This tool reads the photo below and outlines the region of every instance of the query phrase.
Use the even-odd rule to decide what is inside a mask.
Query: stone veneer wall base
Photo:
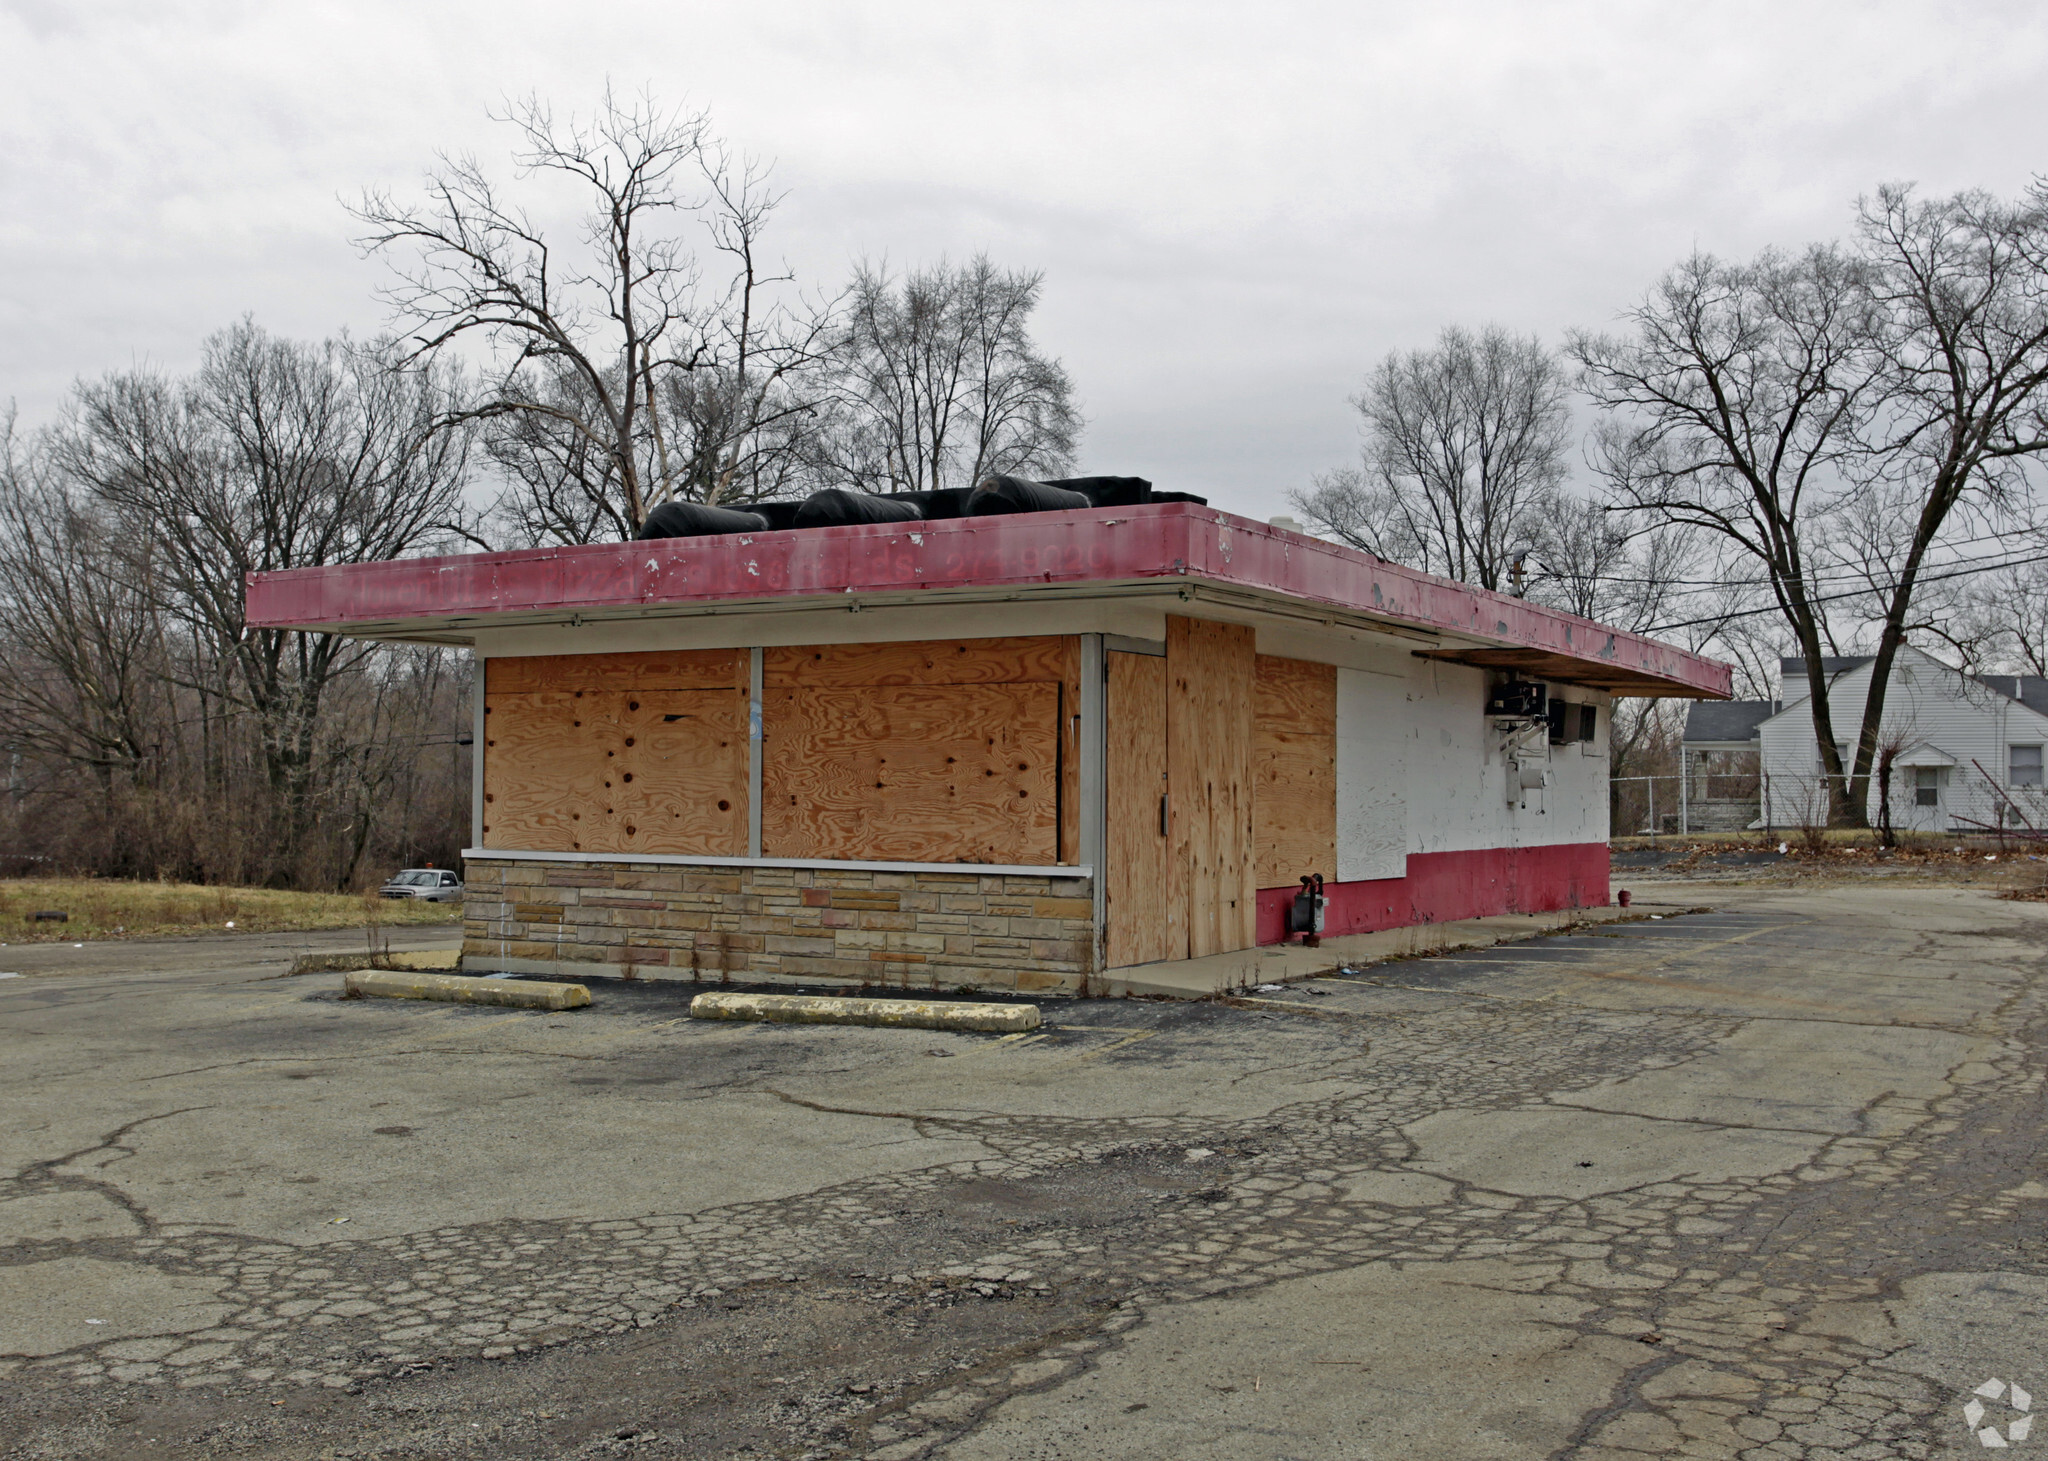
[[[780,983],[920,990],[979,989],[1029,993],[1084,993],[1093,971],[1093,879],[1068,875],[858,871],[838,868],[676,867],[630,861],[557,863],[479,857],[467,861],[462,969],[467,973],[542,974],[558,978],[612,977],[710,982]]]

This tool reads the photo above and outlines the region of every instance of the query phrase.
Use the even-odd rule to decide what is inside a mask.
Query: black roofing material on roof
[[[1093,476],[1042,481],[1010,475],[991,477],[972,489],[948,489],[876,495],[852,489],[826,488],[799,502],[755,502],[740,509],[681,502],[664,503],[653,510],[635,539],[718,536],[741,533],[1078,509],[1093,507],[1125,507],[1174,502],[1206,506],[1207,498],[1190,494],[1154,492],[1150,481],[1139,477]]]
[[[1123,507],[1141,505],[1160,499],[1153,494],[1151,481],[1142,478],[1111,476],[1089,476],[1069,479],[1044,479],[1047,486],[1083,493],[1095,507]],[[1171,500],[1183,500],[1183,495],[1175,494]]]
[[[1088,494],[1017,476],[999,475],[983,482],[976,487],[967,507],[967,516],[982,516],[1078,509],[1096,506]]]
[[[2001,695],[2017,701],[2026,707],[2039,713],[2048,714],[2048,678],[2035,676],[1995,675],[1974,676],[1977,681]]]
[[[723,535],[767,531],[771,524],[762,513],[709,506],[696,503],[671,501],[660,504],[652,510],[635,538],[639,540]]]
[[[1777,711],[1778,707],[1773,701],[1743,701],[1709,702],[1695,701],[1689,709],[1682,740],[1688,743],[1713,742],[1742,742],[1756,739],[1761,723]]]
[[[967,504],[973,489],[955,488],[891,494],[887,500],[911,502],[919,508],[922,517],[927,520],[942,520],[957,519],[967,515]]]
[[[877,496],[850,489],[823,489],[807,498],[796,513],[793,527],[798,529],[923,520],[924,515],[919,504],[896,497]]]

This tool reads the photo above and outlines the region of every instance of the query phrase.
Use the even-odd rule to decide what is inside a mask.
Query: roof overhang
[[[1895,761],[1897,765],[1910,768],[1925,767],[1954,767],[1959,764],[1954,756],[1927,743],[1920,742],[1900,753]]]
[[[1689,651],[1545,607],[1384,562],[1362,552],[1190,503],[585,545],[296,569],[249,575],[248,625],[385,639],[465,644],[489,628],[864,605],[1053,600],[1177,592],[1182,599],[1397,635],[1428,657],[1638,696],[1727,699],[1733,686],[1730,666]]]

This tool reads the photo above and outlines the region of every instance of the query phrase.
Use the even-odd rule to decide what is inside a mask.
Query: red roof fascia
[[[1705,698],[1728,698],[1732,693],[1732,666],[1684,649],[1531,602],[1378,560],[1360,551],[1242,519],[1229,519],[1214,532],[1190,534],[1188,561],[1191,576],[1274,589],[1289,596],[1388,617],[1509,648],[1538,650],[1576,660],[1595,662],[1695,689]]]
[[[1732,671],[1723,663],[1564,613],[1374,559],[1366,553],[1190,503],[577,546],[295,569],[249,575],[246,608],[251,627],[312,628],[553,612],[596,613],[641,607],[962,588],[1189,578],[1269,593],[1492,643],[1605,662],[1725,698],[1732,690]]]

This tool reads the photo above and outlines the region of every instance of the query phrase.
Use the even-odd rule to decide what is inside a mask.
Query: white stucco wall
[[[1588,747],[1575,742],[1549,747],[1541,734],[1517,742],[1526,751],[1523,763],[1548,769],[1551,784],[1509,803],[1507,736],[1482,714],[1490,678],[1484,670],[1418,660],[1407,685],[1408,744],[1404,767],[1410,797],[1428,810],[1409,818],[1409,851],[1419,853],[1601,841],[1608,837],[1607,743],[1611,698],[1599,692],[1553,685],[1553,694],[1575,704],[1594,703],[1599,711],[1598,738]]]
[[[1338,880],[1402,876],[1406,854],[1605,841],[1609,835],[1608,746],[1612,698],[1603,692],[1566,685],[1552,686],[1555,694],[1573,704],[1595,703],[1599,713],[1596,741],[1550,747],[1539,734],[1530,743],[1552,784],[1511,807],[1507,797],[1508,770],[1503,736],[1483,714],[1488,688],[1496,676],[1485,670],[1419,657],[1410,646],[1351,642],[1312,630],[1259,628],[1258,652],[1338,665]],[[1398,828],[1403,858],[1392,855]]]

